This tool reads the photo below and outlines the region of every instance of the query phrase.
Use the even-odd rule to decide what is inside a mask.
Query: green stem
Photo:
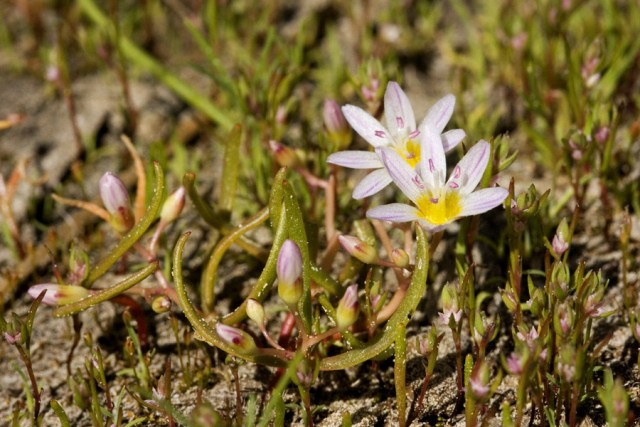
[[[398,426],[403,427],[406,425],[406,409],[407,405],[406,396],[406,336],[405,334],[406,324],[401,324],[396,332],[395,347],[395,351],[394,374],[396,395],[398,414]]]
[[[289,363],[285,372],[271,392],[271,397],[265,408],[258,427],[264,427],[268,425],[271,418],[271,416],[282,397],[284,391],[296,372],[298,366],[302,361],[304,356],[303,353],[298,353]]]
[[[116,246],[89,274],[86,282],[86,286],[90,285],[107,272],[109,268],[139,240],[147,230],[155,219],[162,204],[164,188],[164,174],[159,164],[154,161],[155,179],[155,185],[151,202],[147,210],[144,215],[128,233],[120,240]]]
[[[109,300],[134,286],[156,271],[158,267],[157,261],[150,264],[146,267],[138,272],[133,274],[117,284],[109,288],[97,292],[81,300],[57,308],[53,311],[53,315],[57,317],[61,317],[74,314],[91,307],[102,302]]]
[[[419,225],[416,229],[417,238],[416,265],[408,291],[404,299],[387,323],[382,334],[375,338],[369,346],[361,349],[356,349],[334,356],[324,358],[320,363],[320,370],[340,370],[357,365],[376,356],[392,345],[396,338],[398,329],[407,324],[425,292],[429,263],[429,254],[426,234]]]

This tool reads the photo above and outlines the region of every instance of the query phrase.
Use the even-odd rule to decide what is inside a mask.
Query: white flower
[[[441,133],[451,117],[455,104],[455,97],[450,94],[437,101],[429,110],[418,127],[408,98],[397,82],[388,83],[384,98],[385,115],[387,126],[386,128],[377,120],[359,107],[348,105],[342,107],[343,114],[352,128],[376,149],[387,147],[395,150],[411,168],[415,168],[419,163],[421,157],[419,135],[426,129],[436,135],[445,151],[451,150],[465,137],[465,131],[457,129]],[[345,167],[357,169],[375,169],[357,184],[353,191],[353,198],[361,199],[375,194],[391,183],[392,179],[386,170],[378,153],[370,151],[342,151],[331,154],[326,162]]]
[[[442,144],[438,144],[438,136],[426,128],[421,131],[421,156],[419,166],[414,170],[394,149],[384,148],[377,149],[393,181],[410,200],[414,203],[416,207],[405,204],[396,203],[375,207],[367,211],[367,217],[394,222],[418,221],[427,229],[435,230],[461,217],[483,213],[501,204],[507,196],[508,190],[496,187],[473,191],[480,181],[488,163],[491,145],[483,140],[474,145],[455,167],[449,179],[445,183],[446,169],[446,161]]]

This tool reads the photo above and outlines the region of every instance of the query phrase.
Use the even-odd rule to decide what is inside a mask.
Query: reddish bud
[[[336,313],[336,323],[339,329],[345,329],[352,325],[358,319],[359,309],[358,294],[357,296],[358,289],[356,284],[355,284],[348,287],[339,303]]]
[[[349,254],[362,262],[366,264],[374,264],[378,259],[378,255],[376,249],[370,245],[353,236],[345,236],[341,235],[338,238],[341,245]]]
[[[216,323],[216,331],[220,338],[241,354],[255,354],[258,349],[252,337],[247,333],[237,328],[226,325],[220,322]]]
[[[129,195],[123,182],[116,176],[107,171],[101,178],[99,182],[99,189],[101,198],[106,209],[111,216],[111,224],[116,231],[123,233],[129,230],[134,225],[134,219],[130,207]]]

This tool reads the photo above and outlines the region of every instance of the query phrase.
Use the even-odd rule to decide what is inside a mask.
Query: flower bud
[[[8,332],[4,331],[3,335],[5,339],[9,344],[13,345],[21,341],[22,337],[22,335],[20,331],[18,331],[12,334]]]
[[[552,242],[552,246],[553,250],[557,256],[561,256],[569,247],[569,230],[568,225],[566,219],[563,219],[559,225],[553,238]]]
[[[595,139],[599,144],[604,145],[607,141],[611,132],[610,133],[610,128],[606,126],[603,126],[598,129],[595,134]]]
[[[336,150],[341,150],[346,148],[350,145],[352,135],[351,130],[344,116],[340,107],[336,101],[328,98],[324,103],[323,108],[323,116],[324,124],[330,138],[334,144]]]
[[[241,354],[252,354],[256,353],[258,349],[252,337],[247,333],[237,328],[229,326],[220,322],[216,323],[216,331],[220,338]]]
[[[536,316],[540,316],[545,305],[545,295],[542,289],[538,288],[535,288],[532,293],[529,306],[530,306],[530,312]]]
[[[507,307],[510,312],[515,312],[516,308],[517,308],[519,303],[516,299],[514,293],[510,290],[505,290],[501,289],[500,291],[503,302]]]
[[[186,192],[185,188],[181,186],[166,199],[162,207],[160,215],[160,221],[165,224],[167,224],[177,219],[181,213],[184,207],[185,203],[185,198]]]
[[[296,379],[299,385],[307,387],[312,383],[313,377],[313,370],[309,365],[308,361],[303,359],[297,366],[296,373]]]
[[[436,325],[432,325],[429,333],[426,338],[422,340],[418,340],[418,348],[421,355],[427,358],[433,353],[438,351],[439,344],[442,337],[438,337]]]
[[[60,68],[54,65],[50,65],[46,68],[45,75],[45,79],[50,82],[53,83],[58,83],[61,79],[61,75]]]
[[[278,279],[278,293],[281,299],[287,304],[291,306],[296,304],[302,295],[302,285],[301,281],[302,269],[302,255],[300,249],[296,243],[289,239],[282,244],[279,254],[276,267],[276,271]]]
[[[400,248],[396,248],[392,250],[390,256],[390,260],[397,266],[403,268],[407,267],[410,263],[410,258],[407,252]]]
[[[336,323],[339,329],[343,330],[349,327],[358,319],[359,309],[358,294],[357,296],[358,289],[356,284],[355,284],[348,287],[339,303],[336,313]]]
[[[568,304],[562,303],[557,307],[554,318],[554,326],[557,334],[566,338],[572,330],[574,323],[574,317],[575,319],[574,311]]]
[[[567,265],[561,262],[555,262],[552,268],[551,279],[553,285],[554,285],[557,298],[562,302],[567,297],[569,289],[570,272]]]
[[[116,176],[107,171],[100,179],[99,184],[99,190],[101,198],[106,209],[109,213],[111,217],[110,223],[115,230],[121,233],[128,231],[134,224],[134,219],[130,207],[129,195],[123,182]]]
[[[261,303],[254,299],[251,298],[247,300],[246,307],[246,312],[248,317],[261,327],[264,325],[265,319],[265,313],[264,308]]]
[[[506,362],[507,368],[510,374],[515,375],[520,375],[523,371],[523,364],[522,357],[515,353],[513,353],[507,357]]]
[[[365,264],[374,264],[378,259],[378,255],[376,249],[370,245],[353,236],[348,236],[340,235],[338,238],[341,245],[349,254]]]
[[[86,288],[79,286],[48,284],[40,284],[29,287],[28,294],[34,299],[38,297],[43,290],[47,291],[42,301],[44,304],[51,305],[64,305],[78,301],[88,296],[89,292]]]
[[[539,334],[535,327],[531,327],[531,328],[528,332],[523,329],[521,331],[517,332],[516,336],[532,350],[534,350],[536,345],[536,341],[538,340]]]
[[[75,285],[79,285],[88,277],[89,269],[89,259],[87,253],[75,245],[73,245],[70,251],[69,266],[69,272],[68,283]]]
[[[452,329],[458,326],[464,313],[460,307],[458,297],[458,289],[456,285],[447,282],[443,288],[440,301],[443,311],[439,313],[439,320],[442,325],[448,326]]]
[[[557,371],[560,376],[568,383],[572,381],[576,377],[577,369],[579,364],[576,358],[576,353],[574,348],[567,344],[560,352],[560,357],[558,357],[557,366]]]
[[[300,164],[300,160],[296,152],[292,149],[274,140],[270,140],[269,144],[274,156],[275,160],[280,166],[284,166],[292,168],[296,167]]]
[[[154,312],[157,313],[164,313],[168,311],[171,307],[171,300],[165,295],[160,295],[153,300],[151,305]]]
[[[489,370],[487,365],[485,362],[481,361],[479,365],[473,370],[469,379],[469,388],[472,394],[476,400],[482,400],[489,396],[488,395],[490,390],[489,384]]]

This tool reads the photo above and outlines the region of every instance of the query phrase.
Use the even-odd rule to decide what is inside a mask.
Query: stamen
[[[404,121],[402,117],[398,116],[396,118],[397,126],[399,129],[403,129],[404,127]]]
[[[433,159],[429,159],[428,161],[430,172],[433,173],[435,169],[435,165],[434,164]]]
[[[385,132],[381,130],[378,130],[374,132],[375,136],[382,138],[386,137],[385,136]]]
[[[418,137],[420,135],[420,131],[417,129],[413,131],[409,136],[410,139],[414,139]]]
[[[439,199],[437,198],[430,198],[431,203],[436,204],[438,203]]]
[[[451,188],[455,189],[459,188],[459,187],[458,183],[457,183],[453,181],[449,182],[448,186]]]

